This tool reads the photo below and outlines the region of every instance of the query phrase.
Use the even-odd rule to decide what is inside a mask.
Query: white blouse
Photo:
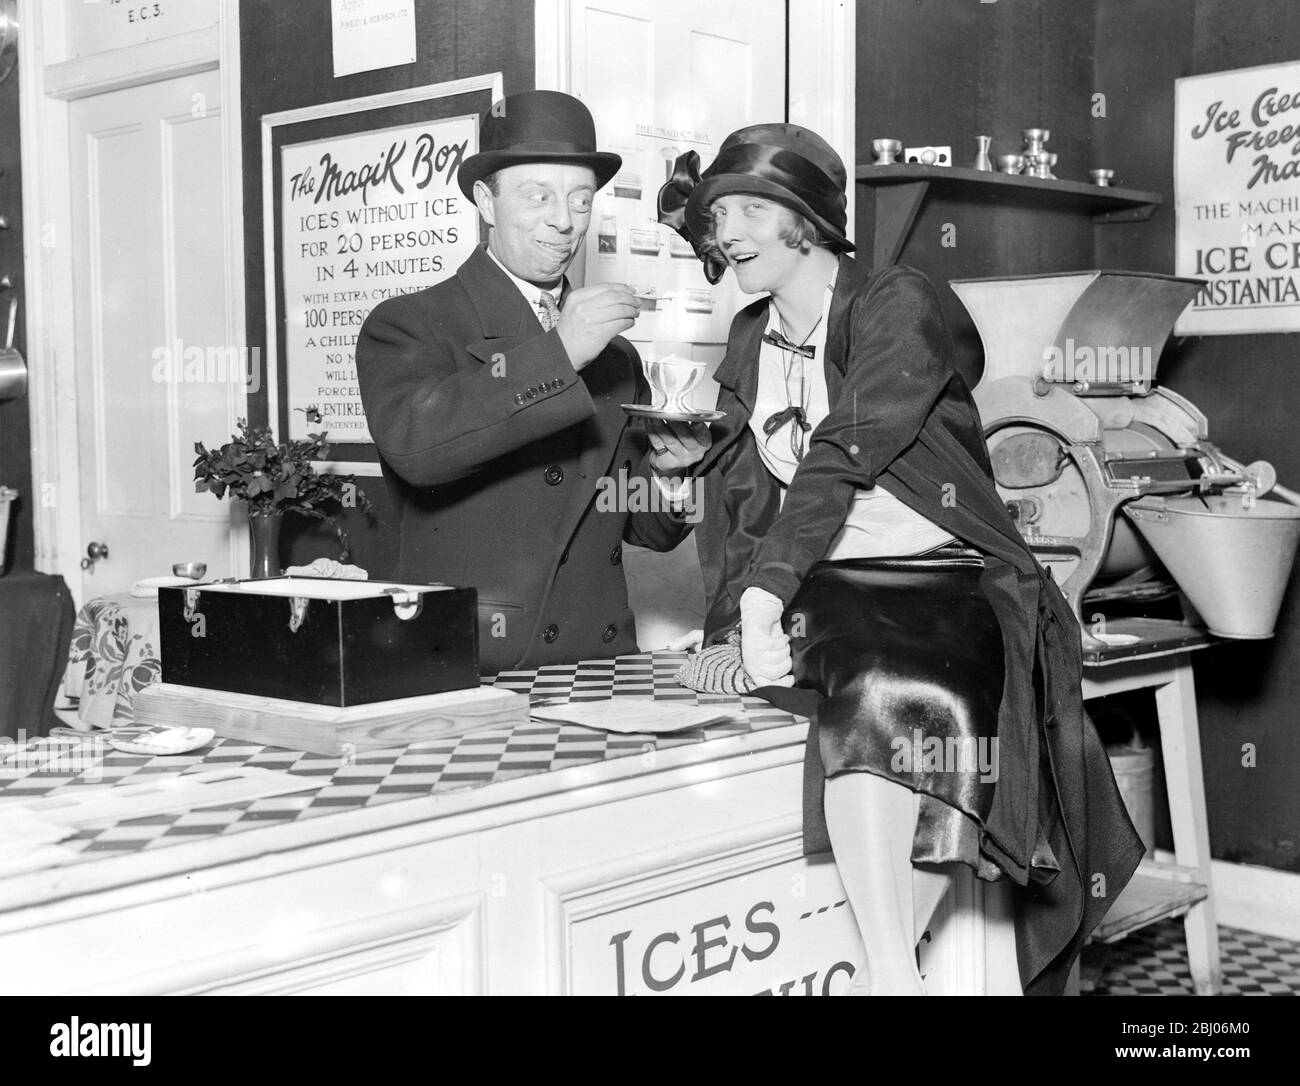
[[[812,360],[763,341],[759,359],[759,377],[755,406],[749,423],[765,466],[781,485],[781,502],[799,464],[791,444],[794,419],[789,419],[769,436],[762,429],[767,419],[792,405],[802,405],[812,429],[802,434],[802,450],[806,453],[812,433],[830,412],[825,374],[825,345],[834,281],[827,287],[821,319],[805,343],[815,349]],[[833,540],[824,558],[829,559],[921,554],[953,540],[952,535],[897,499],[879,482],[872,488],[858,488],[843,527]],[[774,302],[769,303],[768,331],[785,334]]]

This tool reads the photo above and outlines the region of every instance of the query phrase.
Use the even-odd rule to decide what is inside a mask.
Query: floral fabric
[[[81,608],[76,617],[64,689],[69,697],[79,700],[77,711],[80,721],[100,727],[111,727],[135,721],[132,705],[135,692],[161,680],[157,630],[157,600],[112,596],[92,599]]]

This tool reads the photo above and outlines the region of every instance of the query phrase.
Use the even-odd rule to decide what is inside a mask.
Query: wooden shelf
[[[1083,661],[1085,667],[1093,668],[1130,661],[1136,658],[1148,659],[1206,648],[1224,641],[1204,628],[1169,619],[1130,617],[1107,618],[1105,628],[1108,633],[1135,636],[1140,640],[1129,644],[1099,644],[1090,638],[1084,640]]]
[[[1160,920],[1182,916],[1193,906],[1207,898],[1208,888],[1197,880],[1196,869],[1144,860],[1135,875],[1092,935],[1093,940],[1104,943],[1116,942],[1142,927]]]
[[[862,165],[856,168],[856,182],[873,187],[876,215],[873,255],[876,266],[896,262],[931,184],[944,189],[964,189],[1010,203],[1028,206],[1056,205],[1091,215],[1095,223],[1137,222],[1149,219],[1164,199],[1159,192],[1100,186],[1071,180],[1050,180],[956,167],[913,165],[876,166]]]

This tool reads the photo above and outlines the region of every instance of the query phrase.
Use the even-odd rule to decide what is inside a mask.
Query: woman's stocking
[[[848,772],[826,781],[825,806],[827,825],[839,873],[860,930],[866,951],[865,978],[855,978],[853,990],[878,995],[924,995],[924,990],[915,959],[913,880],[911,853],[916,821],[913,793],[904,786],[867,772]]]
[[[914,932],[918,943],[928,928],[935,911],[952,884],[954,872],[959,865],[955,863],[913,868],[914,920]]]
[[[838,870],[866,947],[865,977],[855,978],[852,990],[860,994],[923,995],[924,989],[915,956],[916,943],[951,881],[951,865],[928,868],[912,868],[911,854],[920,802],[918,795],[902,785],[868,772],[849,772],[826,781],[825,813]]]

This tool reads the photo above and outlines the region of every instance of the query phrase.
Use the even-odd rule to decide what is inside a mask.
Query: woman
[[[1131,875],[1142,853],[1099,742],[1082,713],[1080,634],[1063,597],[1029,551],[993,487],[981,425],[967,386],[952,366],[950,342],[933,289],[920,273],[897,265],[873,272],[848,256],[844,165],[824,140],[796,124],[766,124],[733,132],[702,177],[694,153],[683,156],[660,196],[660,215],[692,242],[713,283],[729,268],[744,292],[766,295],[737,314],[717,377],[724,418],[693,472],[704,486],[698,545],[709,605],[702,662],[738,648],[745,673],[773,702],[804,709],[811,689],[818,723],[810,730],[805,816],[805,852],[832,848],[867,949],[866,974],[854,986],[878,994],[923,994],[914,949],[958,862],[989,878],[1009,877],[1025,889],[1016,927],[1021,975],[1027,993],[1058,994],[1083,943]],[[655,427],[650,442],[660,457],[681,456],[670,428]],[[696,667],[694,685],[718,670]]]

